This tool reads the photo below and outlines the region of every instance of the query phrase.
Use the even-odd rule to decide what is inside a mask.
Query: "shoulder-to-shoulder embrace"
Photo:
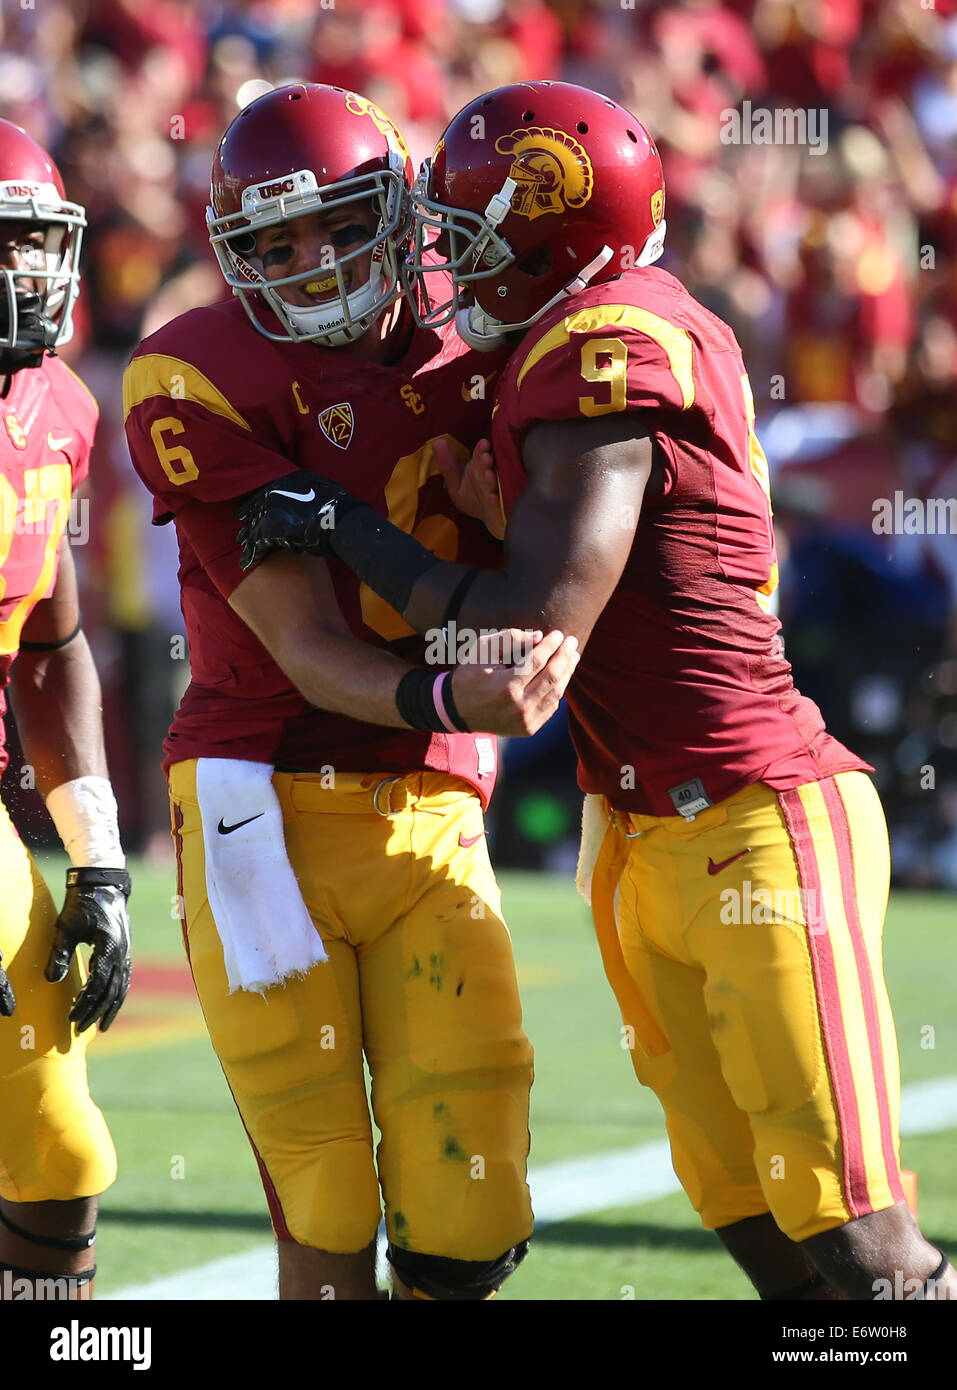
[[[473,100],[449,124],[418,177],[392,118],[366,96],[304,81],[276,87],[248,102],[219,140],[211,173],[207,231],[230,300],[187,311],[146,339],[123,378],[127,442],[158,522],[175,520],[191,677],[164,748],[180,883],[177,898],[202,1011],[256,1156],[278,1241],[282,1299],[377,1300],[376,1235],[384,1207],[393,1298],[490,1300],[525,1258],[534,1227],[526,1167],[532,1051],[483,820],[497,771],[496,736],[537,733],[565,702],[585,802],[579,881],[640,1082],[659,1094],[677,1169],[705,1226],[717,1233],[762,1298],[865,1298],[892,1265],[922,1287],[957,1287],[902,1202],[889,1005],[879,967],[887,836],[865,763],[827,733],[815,704],[793,689],[772,598],[778,578],[766,464],[734,335],[657,264],[666,242],[664,171],[652,136],[628,109],[595,91],[558,81],[507,85]],[[47,803],[73,861],[64,908],[24,945],[33,869],[11,838],[8,908],[0,913],[0,1014],[29,997],[37,972],[71,977],[76,1030],[109,1024],[123,1000],[129,964],[129,888],[106,771],[93,663],[75,633],[23,645],[23,724],[52,780]],[[11,1083],[23,1067],[0,1019],[0,1268],[53,1271],[88,1286],[96,1200],[116,1174],[109,1135],[85,1088],[81,1040],[61,1017],[70,1002],[42,985],[44,1021],[63,1030],[48,1088]],[[36,369],[66,323],[64,301],[24,287],[23,341],[0,345],[0,376]],[[47,225],[0,178],[0,211],[20,208],[20,242],[6,249],[18,266]],[[771,933],[757,922],[750,895],[787,892],[789,908]],[[827,951],[804,918],[816,893],[844,906],[828,917]],[[80,227],[48,169],[44,215]],[[52,661],[64,692],[60,704],[30,692]],[[854,873],[853,845],[871,853],[867,885]],[[94,946],[90,980],[84,984],[72,953]],[[80,710],[86,738],[71,741],[64,709]],[[729,890],[747,930],[726,930]],[[723,981],[727,1008],[714,1010],[713,981]]]

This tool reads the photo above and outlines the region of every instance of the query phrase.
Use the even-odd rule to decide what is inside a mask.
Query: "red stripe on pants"
[[[797,789],[779,792],[779,800],[796,858],[808,929],[807,937],[814,976],[819,1016],[835,1103],[843,1157],[843,1187],[845,1202],[852,1218],[870,1212],[860,1120],[847,1040],[841,1008],[834,957],[830,939],[818,861],[806,813]],[[820,905],[816,915],[808,911],[807,903]]]
[[[875,987],[863,935],[858,909],[853,848],[845,806],[833,776],[820,783],[831,826],[837,852],[845,915],[852,942],[860,987],[873,1074],[875,1081],[882,1150],[888,1184],[896,1202],[905,1200],[894,1143]]]

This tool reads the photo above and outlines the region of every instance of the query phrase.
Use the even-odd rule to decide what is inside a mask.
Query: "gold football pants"
[[[592,901],[605,967],[622,1009],[623,1033],[639,1080],[655,1091],[664,1107],[676,1172],[705,1226],[714,1229],[770,1210],[780,1228],[797,1242],[903,1200],[898,1154],[899,1070],[894,1026],[883,978],[881,942],[889,879],[888,839],[879,798],[868,776],[856,770],[780,793],[758,783],[689,820],[614,813],[592,881]]]
[[[91,1028],[79,1036],[67,1019],[75,996],[85,981],[84,971],[75,957],[65,981],[53,986],[43,977],[58,912],[39,871],[4,810],[0,806],[0,955],[17,1000],[13,1017],[0,1019],[0,1197],[15,1202],[66,1200],[97,1195],[112,1184],[116,1175],[116,1155],[103,1115],[89,1097],[85,1051],[96,1030]]]
[[[207,900],[202,830],[195,788],[195,761],[173,764],[169,777],[189,960],[212,1040],[259,1162],[277,1236],[335,1253],[359,1252],[375,1238],[383,1198],[389,1237],[394,1244],[413,1251],[472,1261],[494,1259],[531,1234],[532,1220],[526,1177],[532,1050],[524,1034],[511,946],[485,841],[480,799],[456,778],[430,772],[395,778],[338,773],[332,788],[318,775],[276,773],[272,781],[282,804],[287,851],[307,907],[326,947],[330,960],[262,995],[228,990],[222,948]],[[372,1110],[382,1137],[375,1155],[363,1070],[364,1053],[372,1080]]]

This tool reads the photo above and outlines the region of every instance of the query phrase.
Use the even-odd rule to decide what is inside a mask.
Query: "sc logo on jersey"
[[[8,411],[3,418],[9,438],[16,449],[21,450],[26,449],[28,442],[27,436],[14,411]]]
[[[589,156],[581,144],[565,132],[549,128],[529,126],[499,137],[495,144],[497,152],[516,156],[508,172],[517,184],[511,203],[513,211],[532,220],[545,213],[562,213],[564,209],[579,209],[590,200],[594,184],[593,168]]]
[[[354,429],[354,414],[350,403],[340,403],[326,408],[318,416],[318,423],[322,432],[331,443],[344,450],[348,448],[352,440]]]
[[[423,414],[426,408],[421,396],[410,383],[402,386],[399,393],[405,404],[415,415],[419,415]]]

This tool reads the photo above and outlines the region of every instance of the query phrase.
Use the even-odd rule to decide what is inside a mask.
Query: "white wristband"
[[[109,779],[97,776],[86,776],[61,784],[46,797],[46,806],[74,867],[125,868],[125,860],[120,841],[116,800]]]

